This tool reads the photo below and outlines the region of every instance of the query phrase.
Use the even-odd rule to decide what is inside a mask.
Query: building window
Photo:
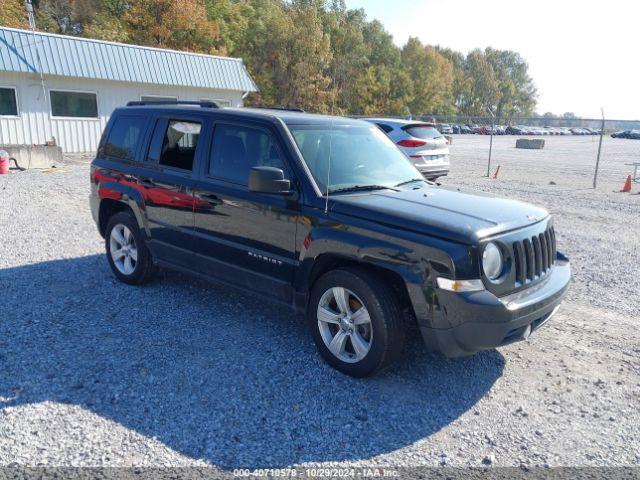
[[[136,152],[146,123],[146,118],[143,116],[130,116],[120,116],[115,119],[114,124],[110,131],[106,142],[104,146],[104,155],[129,160],[135,159]]]
[[[0,116],[18,116],[17,99],[16,92],[15,88],[0,87]]]
[[[53,117],[95,118],[98,118],[97,97],[96,93],[60,91],[50,91],[51,113]]]
[[[144,102],[175,102],[177,101],[177,97],[166,96],[144,95],[142,96],[141,97],[141,101]]]

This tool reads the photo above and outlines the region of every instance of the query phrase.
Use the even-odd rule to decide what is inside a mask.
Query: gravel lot
[[[542,466],[638,465],[640,461],[640,254],[640,195],[618,194],[628,170],[624,163],[640,156],[640,142],[607,140],[598,190],[589,189],[597,144],[591,137],[550,137],[543,151],[516,150],[514,137],[495,138],[493,163],[502,165],[498,180],[484,178],[489,137],[456,136],[452,146],[453,172],[442,182],[485,190],[547,206],[555,215],[560,248],[573,260],[574,280],[567,300],[555,318],[526,342],[452,361],[428,355],[417,338],[410,340],[404,360],[393,370],[372,379],[356,380],[343,376],[322,363],[303,325],[291,312],[235,291],[167,271],[148,287],[132,288],[119,283],[112,277],[88,208],[88,170],[86,161],[74,158],[53,173],[29,172],[0,177],[0,366],[0,465],[103,466],[159,466],[212,465],[223,469],[342,462],[359,465]]]

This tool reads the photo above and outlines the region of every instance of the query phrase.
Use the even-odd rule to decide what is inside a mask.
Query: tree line
[[[466,54],[438,46],[426,45],[412,36],[402,48],[395,45],[392,37],[378,20],[369,21],[362,9],[348,9],[344,0],[33,0],[37,26],[42,31],[194,52],[241,57],[261,91],[248,97],[247,103],[302,108],[309,111],[359,115],[493,115],[504,117],[531,116],[536,104],[536,90],[525,61],[517,52],[489,48],[474,50]],[[28,26],[23,0],[3,0],[0,18],[0,25],[23,28]]]

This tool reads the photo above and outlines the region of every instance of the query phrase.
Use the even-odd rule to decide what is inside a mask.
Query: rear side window
[[[268,133],[258,129],[228,125],[218,125],[215,130],[209,169],[209,174],[214,177],[223,179],[243,185],[247,185],[250,169],[255,166],[269,166],[284,169],[284,164],[279,150],[272,136]]]
[[[163,140],[161,153],[159,159],[159,164],[166,166],[190,171],[192,170],[197,146],[201,130],[201,124],[197,122],[178,120],[169,120]]]
[[[115,119],[103,149],[104,155],[118,158],[126,160],[131,160],[135,159],[136,151],[144,130],[146,123],[146,117],[142,116],[130,116],[120,116]]]
[[[376,123],[376,124],[383,132],[388,133],[392,131],[393,129],[394,128],[390,126],[382,123]]]
[[[427,125],[410,125],[402,128],[411,136],[422,139],[432,139],[437,138],[442,136],[441,134],[435,127]]]

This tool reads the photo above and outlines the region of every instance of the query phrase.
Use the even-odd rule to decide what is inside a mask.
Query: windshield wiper
[[[395,185],[395,187],[399,187],[400,186],[418,181],[422,181],[426,183],[429,183],[423,178],[412,178],[414,179],[407,180],[399,183]]]
[[[337,193],[358,191],[375,190],[385,190],[387,189],[397,191],[399,191],[393,187],[391,187],[380,185],[357,185],[353,186],[341,188],[329,190],[329,194]]]

